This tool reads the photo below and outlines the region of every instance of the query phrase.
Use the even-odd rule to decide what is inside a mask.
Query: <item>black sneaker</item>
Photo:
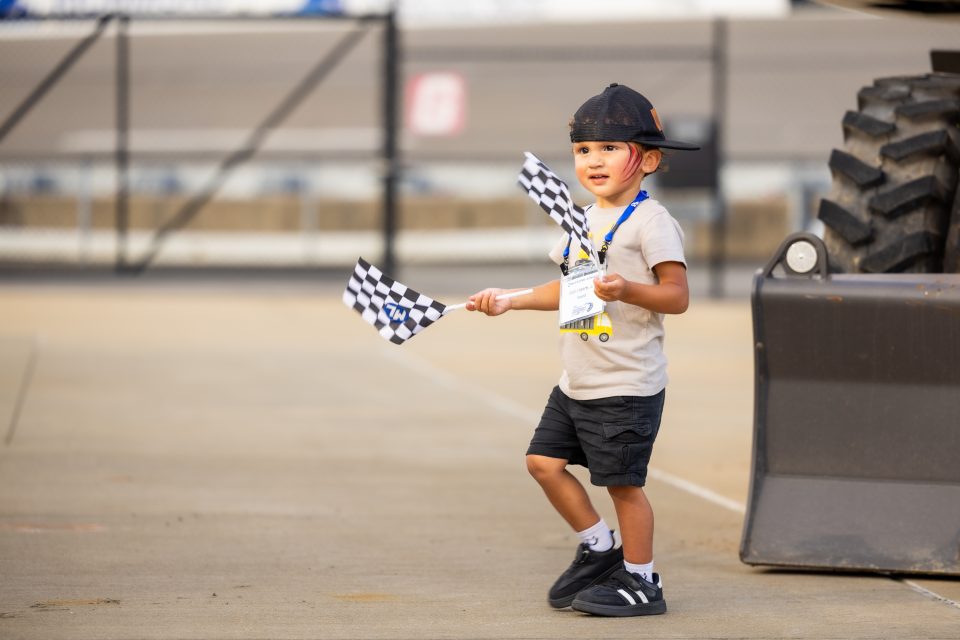
[[[662,614],[666,612],[666,603],[663,598],[662,583],[659,575],[654,573],[650,582],[636,574],[628,573],[624,568],[612,574],[606,581],[579,593],[572,603],[573,609],[579,611],[601,616],[615,616],[620,617]]]
[[[548,595],[548,603],[555,608],[562,608],[570,606],[579,592],[602,581],[623,566],[623,554],[622,547],[615,547],[603,552],[593,551],[587,544],[583,543],[578,546],[574,561],[564,573],[559,577],[551,588]]]

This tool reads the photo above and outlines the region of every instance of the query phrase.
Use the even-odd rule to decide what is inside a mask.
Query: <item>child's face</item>
[[[575,160],[575,169],[577,177],[581,184],[597,198],[597,207],[616,207],[628,205],[637,194],[645,174],[656,170],[661,158],[661,152],[657,149],[643,149],[639,144],[615,141],[589,141],[574,143],[572,147]]]

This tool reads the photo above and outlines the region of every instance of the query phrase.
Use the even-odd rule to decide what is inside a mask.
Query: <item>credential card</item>
[[[561,285],[559,309],[559,322],[561,326],[581,319],[599,314],[604,311],[605,303],[594,294],[594,279],[602,274],[594,262],[584,262],[573,267],[567,275],[561,278]]]

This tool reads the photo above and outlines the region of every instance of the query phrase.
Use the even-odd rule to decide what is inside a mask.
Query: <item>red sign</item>
[[[459,134],[463,129],[465,121],[466,86],[464,79],[458,72],[429,72],[416,75],[408,81],[406,95],[406,124],[409,131],[415,135],[424,136],[451,136]]]

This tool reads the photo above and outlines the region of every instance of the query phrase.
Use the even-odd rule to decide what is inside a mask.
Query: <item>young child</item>
[[[602,270],[593,283],[595,295],[605,302],[604,334],[566,330],[561,337],[562,374],[558,386],[553,389],[527,451],[527,467],[557,511],[581,539],[574,561],[549,590],[548,601],[555,608],[567,607],[601,616],[633,616],[665,613],[666,605],[653,561],[653,512],[643,490],[653,444],[659,429],[667,379],[663,346],[663,314],[682,314],[689,304],[681,228],[664,207],[640,189],[644,178],[659,168],[663,148],[693,150],[699,147],[665,138],[657,113],[646,97],[616,82],[578,108],[569,126],[577,180],[597,199],[586,211],[593,241],[603,259]],[[559,279],[536,287],[530,295],[497,300],[503,289],[487,289],[470,296],[467,309],[495,316],[514,309],[559,310],[561,283]],[[617,547],[611,530],[597,512],[580,482],[566,468],[569,463],[588,467],[592,484],[607,487],[615,508],[623,546]],[[570,241],[565,237],[549,254],[565,274],[577,261],[569,255]]]

